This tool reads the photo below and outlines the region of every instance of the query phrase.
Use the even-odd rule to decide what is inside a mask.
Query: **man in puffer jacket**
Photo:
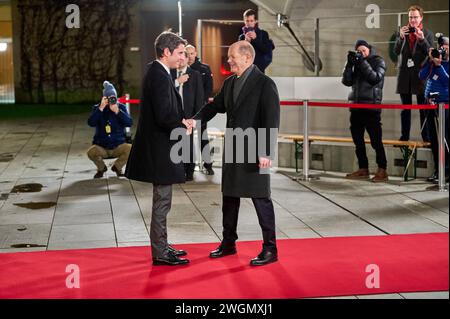
[[[444,57],[441,55],[437,58],[432,56],[433,47],[429,49],[429,59],[422,67],[419,74],[420,81],[426,80],[425,96],[428,100],[431,98],[430,93],[439,93],[439,96],[433,101],[437,103],[449,103],[449,37],[443,37],[439,39],[440,45],[440,49],[445,51]],[[430,135],[431,149],[432,149],[435,171],[427,180],[430,182],[438,183],[439,151],[437,128],[437,110],[428,110],[426,114],[428,131]],[[445,172],[447,183],[449,176],[448,148],[445,157]],[[445,110],[446,123],[445,132],[446,141],[448,141],[448,122],[449,114],[448,110]]]
[[[382,100],[382,95],[386,65],[382,57],[375,55],[371,46],[364,40],[358,40],[355,45],[356,52],[350,51],[348,55],[348,60],[343,73],[342,83],[346,86],[353,87],[349,97],[349,102],[359,104],[381,104]],[[346,176],[349,179],[370,179],[369,166],[366,150],[364,135],[366,129],[370,137],[371,144],[376,153],[376,161],[378,165],[378,169],[375,175],[372,179],[373,182],[384,182],[388,180],[386,155],[382,140],[381,109],[361,109],[351,108],[350,127],[352,137],[356,147],[356,155],[358,159],[359,170]]]

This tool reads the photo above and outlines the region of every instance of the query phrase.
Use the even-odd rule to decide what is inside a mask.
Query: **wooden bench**
[[[407,173],[412,160],[414,164],[414,179],[417,178],[417,149],[430,147],[430,143],[427,142],[417,141],[383,140],[383,144],[389,146],[397,147],[402,151],[404,166],[404,180],[408,182],[408,175]],[[303,150],[303,143],[304,139],[303,135],[279,134],[279,138],[293,141],[295,145],[295,164],[296,172],[299,172],[298,161]],[[353,144],[352,138],[348,137],[336,137],[312,135],[308,137],[310,143],[317,142],[344,143],[349,143]],[[208,135],[217,138],[224,138],[225,133],[216,131],[214,132],[208,132]],[[370,139],[365,139],[366,144],[370,144]]]
[[[414,179],[417,178],[417,148],[426,148],[430,146],[429,142],[414,141],[383,140],[383,144],[389,146],[398,147],[401,151],[403,156],[404,166],[404,180],[408,182],[408,174],[407,174],[409,166],[412,159],[414,164]],[[303,145],[304,139],[303,135],[298,135],[280,134],[279,137],[280,138],[293,141],[295,144],[295,162],[296,170],[298,173],[298,160],[303,149]],[[308,137],[310,143],[315,142],[347,143],[353,144],[353,139],[348,137],[338,137],[320,136],[312,135]],[[371,144],[370,139],[366,138],[365,141],[366,144]]]

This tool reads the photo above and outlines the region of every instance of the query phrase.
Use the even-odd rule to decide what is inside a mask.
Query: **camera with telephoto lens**
[[[113,105],[117,104],[117,97],[113,96],[109,97],[108,96],[109,105]]]
[[[350,59],[353,63],[355,63],[361,60],[363,57],[362,53],[358,51],[348,51],[348,55]]]
[[[444,43],[444,36],[442,33],[438,33],[437,36],[438,36],[438,40],[437,40],[439,48],[434,48],[431,52],[431,56],[434,58],[445,60],[447,52],[446,51],[443,47]]]

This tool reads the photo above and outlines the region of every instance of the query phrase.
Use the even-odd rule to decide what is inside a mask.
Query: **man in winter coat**
[[[277,138],[280,116],[280,106],[278,93],[275,83],[254,65],[255,51],[248,41],[239,41],[231,46],[228,53],[228,62],[234,75],[228,78],[213,102],[208,104],[196,115],[194,119],[204,121],[209,121],[218,113],[227,113],[225,144],[222,177],[223,209],[223,239],[219,247],[210,253],[210,258],[219,258],[236,253],[237,225],[240,202],[240,198],[251,198],[257,213],[263,236],[263,245],[261,253],[251,261],[251,266],[259,266],[278,261],[278,255],[276,242],[274,206],[271,199],[270,176],[267,172],[271,166],[274,152],[277,145]],[[238,136],[240,131],[249,134],[245,137]]]
[[[353,87],[349,97],[349,102],[357,104],[381,104],[386,66],[384,60],[380,56],[374,55],[372,47],[365,40],[358,40],[355,45],[356,52],[349,52],[348,56],[348,60],[343,73],[342,83],[346,86]],[[356,147],[356,155],[358,159],[359,170],[353,173],[347,175],[347,179],[370,179],[369,168],[364,136],[366,129],[370,137],[371,144],[376,153],[376,161],[378,166],[378,170],[372,180],[374,182],[384,182],[388,180],[386,155],[382,140],[381,109],[361,109],[351,108],[351,114],[350,118],[352,138]]]

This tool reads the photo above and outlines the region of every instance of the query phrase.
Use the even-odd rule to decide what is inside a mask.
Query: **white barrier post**
[[[446,153],[445,144],[445,107],[444,103],[439,103],[439,144],[438,142],[439,148],[439,171],[438,169],[439,177],[439,182],[438,184],[439,188],[439,192],[445,192],[449,190],[446,186],[445,175],[445,151]]]
[[[304,111],[303,114],[303,168],[302,175],[297,180],[308,181],[319,178],[315,176],[311,176],[309,172],[310,166],[310,153],[309,130],[309,101],[304,99],[303,104]]]
[[[131,117],[130,108],[130,102],[129,104],[130,98],[130,94],[125,94],[125,97],[127,102],[125,103],[127,112]],[[125,130],[126,136],[129,137],[131,136],[131,129],[130,127],[126,127]]]

